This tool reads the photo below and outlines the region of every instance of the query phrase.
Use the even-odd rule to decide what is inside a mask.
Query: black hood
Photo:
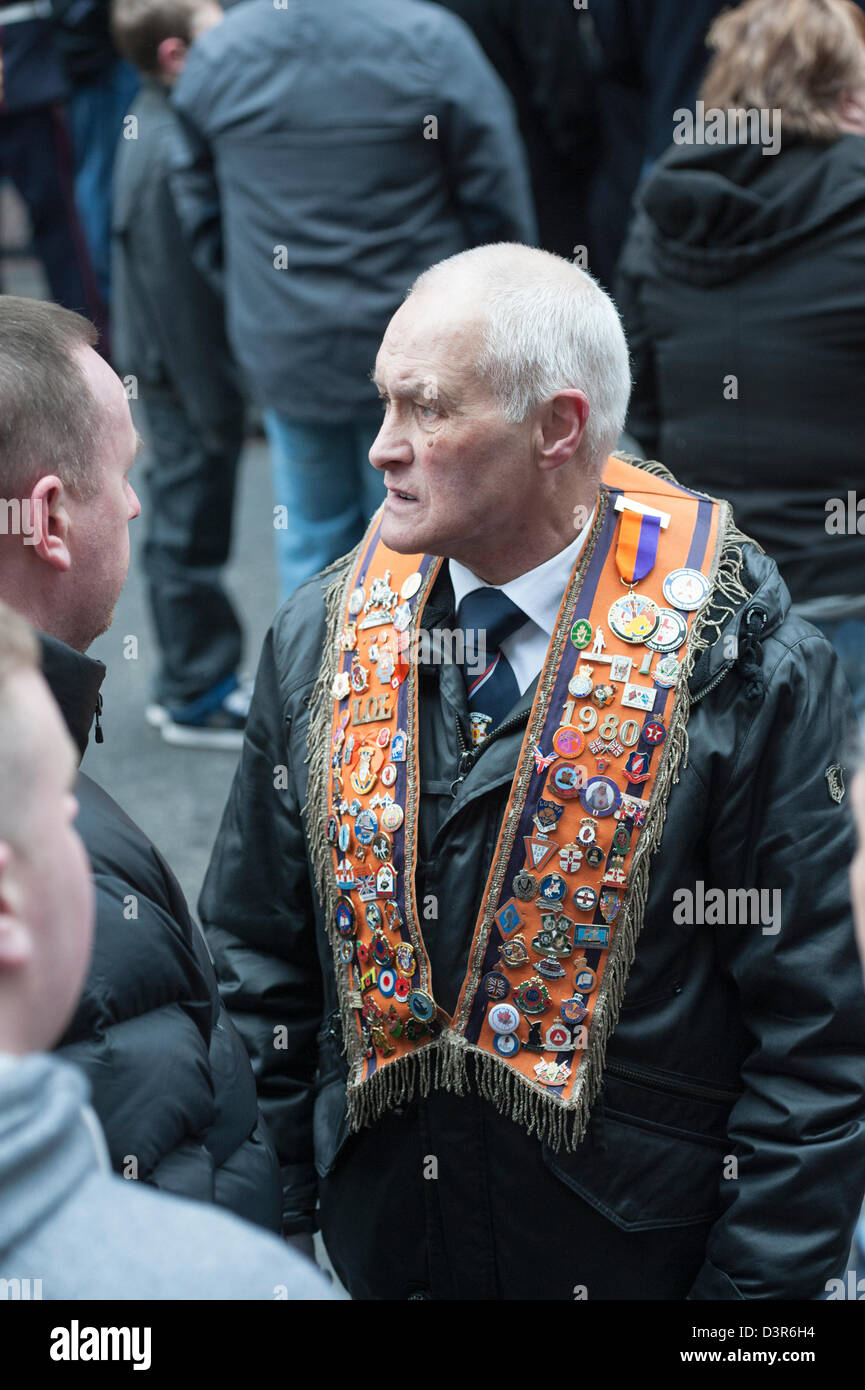
[[[75,650],[61,641],[45,634],[39,633],[42,650],[42,671],[82,757],[87,746],[91,725],[101,709],[100,689],[106,673],[105,664]],[[101,742],[101,730],[97,722],[97,742]]]
[[[665,272],[699,285],[719,284],[747,273],[774,256],[824,230],[842,216],[848,220],[858,204],[865,228],[865,136],[845,135],[829,144],[785,137],[778,155],[764,155],[759,144],[674,146],[663,156],[638,193],[637,204],[648,220],[653,251]]]

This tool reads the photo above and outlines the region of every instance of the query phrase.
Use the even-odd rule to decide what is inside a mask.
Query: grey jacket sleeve
[[[264,641],[242,753],[201,895],[200,915],[217,970],[221,993],[251,1058],[261,1110],[274,1136],[283,1176],[283,1229],[286,1234],[314,1230],[317,1189],[312,1132],[317,1063],[316,1038],[322,1021],[322,986],[304,831],[289,748],[290,726],[286,710],[287,697],[274,660],[274,629]]]
[[[847,877],[855,839],[847,798],[839,804],[831,795],[825,769],[837,761],[854,714],[844,678],[827,640],[810,629],[789,647],[770,641],[764,647],[765,695],[749,703],[754,713],[711,794],[720,809],[710,833],[711,881],[721,887],[768,889],[772,911],[761,925],[717,927],[718,962],[736,991],[753,1046],[740,1071],[744,1090],[729,1116],[729,1153],[737,1163],[726,1165],[719,1198],[723,1213],[710,1231],[705,1262],[688,1296],[692,1299],[824,1299],[827,1281],[843,1270],[865,1185],[865,1001],[852,924]]]
[[[219,194],[212,154],[205,131],[206,100],[202,89],[206,86],[207,67],[200,55],[194,49],[171,98],[178,117],[178,129],[175,135],[172,164],[171,191],[183,231],[193,258],[200,271],[219,294],[223,289],[223,252]]]
[[[467,245],[473,246],[502,241],[514,241],[536,246],[538,234],[527,159],[511,97],[469,29],[454,16],[443,14],[437,87],[443,155],[454,200],[463,223]]]
[[[136,298],[148,306],[147,320],[171,386],[178,395],[189,418],[195,423],[210,448],[226,447],[225,438],[233,442],[243,428],[244,404],[239,377],[225,338],[222,301],[211,285],[195,273],[169,184],[158,166],[153,176],[143,182],[123,227],[115,232],[120,253],[125,259],[125,271],[136,290]],[[165,139],[173,146],[172,136],[166,132]]]

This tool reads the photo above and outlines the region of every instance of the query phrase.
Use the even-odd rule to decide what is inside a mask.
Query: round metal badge
[[[365,592],[363,587],[358,586],[351,591],[348,602],[348,611],[352,616],[356,616],[361,613],[365,600]]]
[[[376,932],[381,930],[383,926],[383,921],[381,909],[377,903],[373,901],[366,905],[365,911],[367,923],[371,931]]]
[[[645,645],[652,651],[662,653],[676,652],[682,645],[687,638],[687,621],[682,614],[671,608],[661,608],[659,612],[659,625],[653,634],[645,640]]]
[[[509,1057],[519,1050],[520,1045],[519,1040],[516,1034],[512,1032],[506,1033],[495,1033],[493,1040],[493,1045],[496,1052],[505,1057]]]
[[[585,668],[581,667],[568,683],[568,693],[576,698],[591,696],[592,688],[592,667],[586,666]]]
[[[381,822],[383,827],[388,831],[393,832],[399,829],[403,822],[404,814],[400,805],[395,802],[389,802],[382,807],[381,814]]]
[[[504,975],[498,971],[492,971],[483,976],[482,982],[483,988],[488,998],[492,1000],[499,1001],[506,999],[512,989],[510,983]]]
[[[588,967],[584,966],[577,970],[575,980],[575,989],[582,994],[589,994],[594,990],[596,982],[596,977],[595,972]]]
[[[386,998],[390,997],[394,994],[397,976],[392,968],[388,967],[379,971],[377,983],[379,991]]]
[[[581,650],[588,646],[592,640],[593,634],[592,624],[587,619],[583,618],[576,621],[572,627],[570,637],[573,644],[577,649]]]
[[[397,770],[394,764],[391,762],[386,764],[382,767],[379,775],[382,783],[385,787],[390,787],[395,783],[397,776]]]
[[[394,994],[397,999],[403,1002],[407,999],[411,991],[410,979],[403,977],[398,977],[395,983]]]
[[[407,600],[411,598],[417,593],[421,586],[423,577],[420,572],[416,571],[406,577],[402,584],[400,591],[400,595],[402,599]]]
[[[659,625],[660,611],[658,605],[649,597],[636,593],[629,593],[614,601],[608,613],[608,623],[612,631],[624,641],[630,644],[644,643],[657,629]]]
[[[542,877],[539,887],[540,896],[547,902],[555,903],[562,902],[566,896],[568,890],[566,880],[558,873],[553,872]]]
[[[585,772],[581,765],[566,762],[553,770],[551,780],[548,788],[559,800],[572,800],[580,796],[582,787],[585,783]]]
[[[555,733],[552,740],[553,748],[560,757],[567,759],[573,759],[579,756],[584,746],[583,736],[579,730],[569,725],[562,725]]]
[[[597,817],[606,817],[612,815],[618,807],[621,801],[621,791],[609,777],[594,777],[589,779],[585,786],[580,793],[580,800],[585,810]]]
[[[378,821],[374,811],[367,809],[363,809],[356,815],[355,826],[355,837],[362,846],[371,844],[378,829]]]
[[[393,844],[390,836],[384,830],[379,830],[374,836],[372,842],[372,848],[374,856],[381,862],[386,863],[391,860],[393,852]]]
[[[512,1004],[504,1003],[498,1003],[490,1009],[487,1017],[490,1027],[494,1033],[501,1035],[514,1034],[520,1022],[520,1016],[518,1011]]]
[[[436,1015],[436,1006],[433,999],[423,991],[415,990],[410,993],[408,1000],[408,1004],[411,1014],[420,1021],[426,1023],[430,1022]]]
[[[696,610],[704,603],[710,591],[710,582],[701,571],[687,567],[674,570],[663,580],[663,590],[664,596],[672,607],[688,611]]]
[[[589,885],[582,885],[575,890],[574,897],[574,901],[577,908],[582,911],[592,911],[597,904],[598,899],[598,895],[595,889]]]
[[[335,923],[340,934],[347,937],[354,935],[356,928],[354,907],[350,899],[342,897],[337,900],[335,908]]]

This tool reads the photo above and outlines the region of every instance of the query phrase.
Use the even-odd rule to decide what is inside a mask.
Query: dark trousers
[[[57,104],[0,116],[0,176],[11,180],[27,206],[35,249],[44,267],[53,300],[90,318],[103,335],[106,325],[106,313],[89,256],[75,202],[73,158],[69,134],[61,108]],[[104,337],[100,349],[105,350]]]
[[[146,476],[147,497],[144,563],[151,610],[162,656],[154,693],[158,701],[170,706],[194,700],[237,670],[241,657],[242,635],[239,620],[222,582],[221,570],[230,552],[235,481],[244,432],[242,412],[221,427],[218,438],[204,440],[175,394],[143,389],[150,463]]]

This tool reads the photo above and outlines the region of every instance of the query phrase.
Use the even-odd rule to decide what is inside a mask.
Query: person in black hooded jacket
[[[847,495],[861,490],[862,380],[865,356],[865,17],[849,0],[753,0],[718,21],[710,36],[717,53],[702,92],[706,111],[740,108],[780,112],[780,143],[699,143],[700,127],[694,123],[695,141],[673,145],[640,190],[636,217],[622,256],[617,296],[632,346],[635,382],[627,428],[650,457],[661,457],[685,483],[732,500],[738,524],[777,560],[800,614],[817,623],[836,645],[861,713],[865,711],[865,515],[850,512]],[[794,76],[790,55],[794,46],[803,59]]]
[[[269,1229],[280,1230],[280,1176],[273,1142],[259,1111],[251,1069],[242,1043],[219,998],[215,976],[203,938],[189,913],[180,886],[157,849],[119,806],[90,778],[80,773],[75,789],[80,809],[76,825],[91,859],[96,895],[96,927],[92,963],[80,1004],[58,1047],[86,1072],[115,1171],[174,1194],[212,1202]],[[121,382],[92,348],[95,332],[86,321],[54,305],[0,296],[0,416],[7,426],[0,442],[0,494],[19,503],[8,515],[21,521],[0,533],[0,596],[43,632],[43,671],[82,755],[95,717],[97,743],[104,665],[84,654],[90,644],[110,623],[128,565],[128,523],[140,509],[127,477],[138,444]]]

